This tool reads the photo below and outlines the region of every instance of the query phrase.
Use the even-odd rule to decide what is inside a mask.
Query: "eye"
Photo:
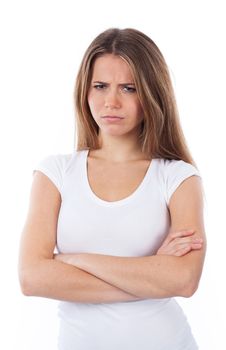
[[[98,90],[101,90],[107,86],[104,84],[96,84],[92,86],[94,87],[94,88]]]
[[[136,90],[134,87],[127,86],[125,86],[123,87],[124,91],[132,93],[137,91]]]

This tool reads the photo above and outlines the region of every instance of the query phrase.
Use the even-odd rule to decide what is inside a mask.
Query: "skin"
[[[132,74],[128,65],[123,59],[118,56],[108,55],[97,58],[95,62],[91,84],[88,95],[88,103],[93,117],[99,127],[99,135],[102,145],[101,149],[99,153],[102,157],[109,160],[125,162],[132,158],[139,158],[143,156],[137,142],[139,127],[143,119],[143,112],[136,91]],[[101,118],[106,115],[114,115],[124,117],[118,123],[110,122],[103,118]]]
[[[137,141],[138,137],[140,124],[143,119],[143,111],[138,99],[132,74],[129,66],[121,57],[107,54],[95,61],[91,84],[88,95],[88,102],[93,117],[99,127],[99,132],[102,148],[95,153],[102,157],[111,161],[126,162],[133,155],[139,159],[141,156]],[[150,296],[150,290],[147,292],[138,288],[134,288],[136,279],[140,272],[145,270],[150,259],[130,258],[122,258],[97,254],[57,254],[55,259],[78,267],[118,287],[142,297],[161,297],[168,296],[170,292],[170,287],[167,291],[153,288]],[[156,267],[163,262],[163,267],[166,256],[180,257],[185,255],[194,250],[200,250],[203,246],[204,238],[197,234],[196,230],[181,230],[176,232],[170,232],[156,253],[157,261],[153,261],[153,267],[156,262]],[[118,123],[109,122],[102,118],[104,115],[112,115],[121,116],[124,118]],[[176,270],[181,262],[183,271],[183,261],[178,262],[167,257],[172,272],[177,276]],[[127,266],[126,273],[122,274],[122,267]],[[167,276],[159,274],[161,277],[167,279]],[[138,277],[137,285],[141,282]],[[156,278],[156,271],[154,271],[154,278]],[[149,280],[147,279],[147,290]]]
[[[23,230],[20,247],[19,266],[19,276],[22,290],[25,295],[39,296],[61,300],[96,303],[103,302],[107,303],[150,298],[158,298],[174,296],[191,296],[197,288],[201,274],[205,253],[206,242],[202,211],[203,207],[200,178],[193,176],[185,180],[172,195],[169,205],[171,220],[171,227],[168,235],[155,255],[136,258],[111,256],[99,254],[53,254],[56,243],[56,228],[61,202],[60,194],[49,178],[39,171],[35,171],[32,185],[28,215]],[[138,135],[140,124],[143,118],[142,109],[137,96],[130,68],[126,62],[118,56],[105,55],[95,60],[92,80],[87,99],[89,104],[92,115],[99,127],[99,134],[101,149],[93,151],[92,154],[115,166],[131,161],[138,161],[144,158],[138,143]],[[118,115],[124,118],[118,122],[108,122],[100,117],[105,115]],[[188,233],[189,228],[194,231]],[[197,242],[197,238],[203,240]]]

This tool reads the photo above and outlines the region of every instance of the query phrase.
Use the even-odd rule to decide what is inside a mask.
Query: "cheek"
[[[100,102],[98,98],[93,96],[94,95],[90,94],[87,99],[89,107],[90,107],[91,112],[93,112],[98,111],[98,110],[100,106]]]
[[[91,110],[92,106],[92,98],[91,94],[88,94],[87,97],[87,101],[90,108]]]
[[[141,120],[143,120],[144,116],[143,109],[140,103],[137,103],[136,106],[137,117]]]

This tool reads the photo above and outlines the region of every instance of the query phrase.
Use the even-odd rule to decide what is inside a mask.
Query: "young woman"
[[[58,345],[60,350],[123,350],[127,348],[131,350],[193,350],[198,348],[185,315],[174,297],[191,297],[197,289],[202,271],[206,248],[206,242],[203,218],[203,190],[201,177],[187,147],[180,124],[170,77],[166,63],[156,44],[147,36],[138,30],[113,28],[105,31],[96,37],[86,51],[77,76],[75,91],[77,146],[73,153],[50,155],[41,160],[35,169],[30,199],[30,206],[21,241],[19,265],[19,274],[22,291],[25,295],[59,299],[60,328]]]

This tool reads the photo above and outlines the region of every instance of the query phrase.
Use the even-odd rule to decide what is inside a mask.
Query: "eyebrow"
[[[121,83],[117,85],[121,86],[130,85],[134,85],[135,87],[135,83],[129,82],[127,83]],[[99,81],[93,81],[93,83],[96,83],[109,85],[110,84],[105,82]]]

